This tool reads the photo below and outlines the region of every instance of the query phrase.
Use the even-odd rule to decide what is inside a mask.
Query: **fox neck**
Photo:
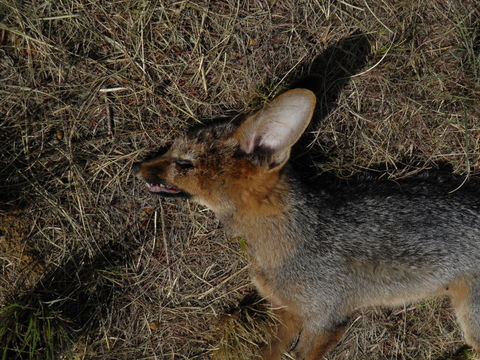
[[[297,229],[301,226],[296,221],[298,211],[295,202],[297,196],[301,196],[290,184],[286,174],[282,173],[272,180],[264,182],[262,188],[254,183],[237,191],[232,210],[221,215],[217,214],[226,228],[232,235],[244,238],[248,245],[249,254],[254,265],[266,268],[274,268],[282,264],[285,259],[292,254],[299,241]]]
[[[248,253],[251,260],[255,265],[265,268],[275,268],[282,264],[287,257],[293,253],[296,244],[288,233],[288,225],[285,216],[278,215],[269,217],[247,217],[237,220],[230,225],[235,234],[240,236],[246,240],[248,247]]]

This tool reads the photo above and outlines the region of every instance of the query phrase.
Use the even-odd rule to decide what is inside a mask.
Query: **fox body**
[[[276,339],[262,351],[264,359],[279,359],[293,339],[300,333],[299,341],[293,351],[297,359],[319,359],[339,341],[349,317],[357,309],[370,306],[395,306],[435,295],[446,295],[450,297],[468,344],[480,351],[480,203],[478,194],[461,190],[449,193],[434,181],[420,180],[397,184],[367,187],[358,192],[308,187],[287,164],[291,148],[298,140],[310,122],[315,105],[315,95],[306,89],[295,89],[282,94],[256,113],[248,117],[238,126],[228,123],[201,129],[177,139],[165,154],[136,166],[136,173],[145,180],[150,191],[169,196],[187,196],[213,210],[231,234],[243,236],[247,241],[251,260],[251,277],[260,294],[277,307],[280,320]]]

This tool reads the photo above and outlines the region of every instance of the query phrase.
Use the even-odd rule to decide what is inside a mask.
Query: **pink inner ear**
[[[241,148],[246,154],[250,154],[254,152],[255,148],[259,143],[258,134],[258,130],[255,123],[251,121],[247,120],[237,131],[236,135],[238,139]]]
[[[248,154],[254,153],[256,147],[260,146],[271,150],[282,158],[284,152],[289,153],[289,149],[299,138],[310,121],[315,104],[315,98],[314,94],[307,90],[301,89],[295,89],[287,92],[279,96],[261,110],[246,120],[237,133],[241,148]]]
[[[245,134],[246,141],[245,144],[245,149],[242,149],[248,154],[249,154],[253,152],[255,145],[256,131],[253,131],[249,134]]]
[[[295,138],[296,134],[301,131],[294,128],[299,125],[292,123],[288,123],[285,121],[273,120],[265,126],[261,130],[263,133],[259,142],[259,144],[276,151],[281,151],[290,146],[295,142]],[[292,119],[295,117],[291,116],[286,119]]]

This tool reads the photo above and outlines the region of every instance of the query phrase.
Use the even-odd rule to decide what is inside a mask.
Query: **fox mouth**
[[[149,192],[157,194],[164,196],[174,196],[188,197],[189,195],[184,191],[175,186],[172,185],[164,182],[158,183],[152,183],[146,182],[146,186]]]
[[[182,192],[180,189],[174,186],[168,184],[162,183],[158,183],[154,184],[146,182],[147,189],[151,192],[155,193],[159,193],[178,194]]]

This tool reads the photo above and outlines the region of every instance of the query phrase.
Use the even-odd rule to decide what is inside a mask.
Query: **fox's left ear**
[[[307,127],[312,117],[316,101],[316,97],[310,90],[304,89],[294,89],[284,93],[276,98],[262,109],[245,120],[236,131],[234,136],[238,139],[242,151],[248,154],[252,154],[256,153],[269,155],[268,165],[270,169],[276,169],[282,167],[287,161],[290,155],[291,148],[298,140]]]

